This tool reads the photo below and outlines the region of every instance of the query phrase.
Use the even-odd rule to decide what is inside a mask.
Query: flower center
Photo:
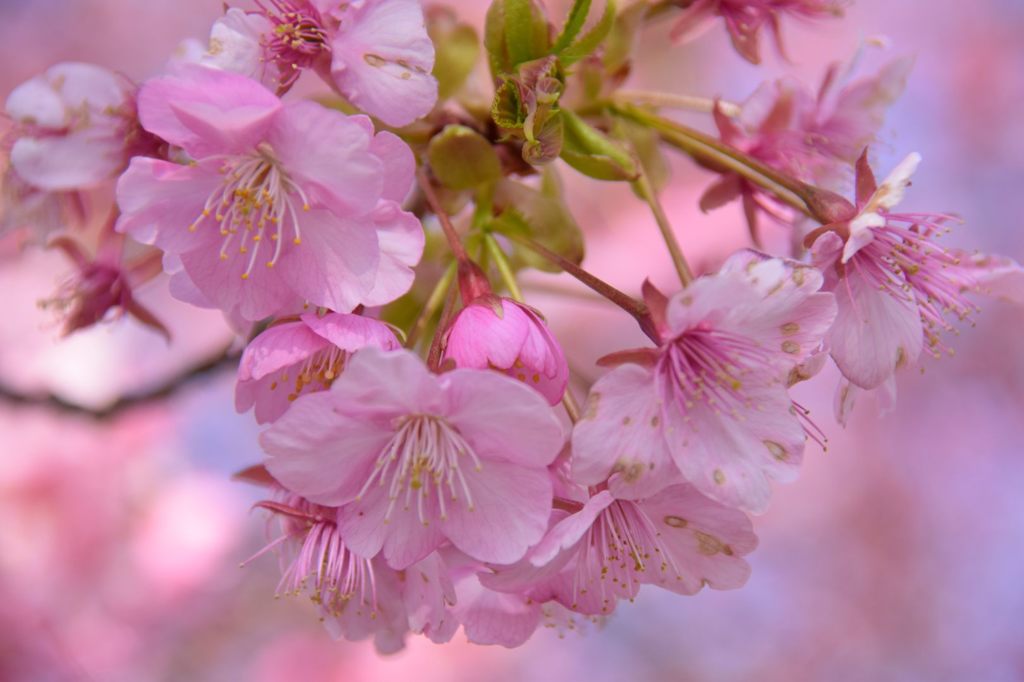
[[[470,512],[474,509],[473,498],[463,470],[468,465],[478,472],[482,467],[479,458],[458,432],[442,418],[428,415],[409,415],[396,420],[396,433],[379,455],[373,471],[357,498],[361,498],[374,483],[380,486],[387,486],[389,503],[384,522],[389,521],[397,504],[401,501],[405,510],[409,510],[415,502],[419,519],[424,525],[428,525],[431,518],[447,519],[447,504],[462,502]]]
[[[261,2],[257,2],[264,15],[274,26],[272,32],[263,36],[262,41],[266,60],[275,64],[278,68],[280,75],[279,87],[287,90],[298,79],[302,69],[311,67],[320,54],[330,49],[321,16],[317,10],[306,3],[293,0],[269,0],[269,8]]]
[[[283,534],[249,560],[254,559],[270,549],[283,544],[296,554],[284,569],[276,593],[297,596],[305,592],[309,594],[312,601],[331,615],[338,616],[355,600],[356,608],[367,608],[371,614],[377,611],[377,603],[374,570],[370,559],[359,557],[351,552],[340,537],[334,518],[334,510],[314,504],[296,495],[286,495],[282,502],[263,501],[258,505],[271,511],[280,518]]]
[[[634,597],[641,583],[641,577],[652,565],[662,572],[671,570],[679,574],[670,554],[665,548],[651,519],[631,502],[616,501],[600,514],[584,539],[583,554],[577,565],[574,581],[574,591],[577,597],[596,587],[600,592],[602,612],[610,611],[614,606],[614,600],[621,598],[629,599]],[[594,569],[599,569],[599,573],[594,575]]]
[[[277,263],[282,253],[284,238],[289,231],[293,236],[292,243],[297,246],[301,244],[300,227],[296,205],[300,200],[302,211],[311,209],[308,198],[301,188],[290,180],[266,143],[261,143],[255,153],[225,158],[219,172],[224,176],[223,181],[209,196],[199,217],[188,228],[194,233],[202,223],[212,218],[217,225],[223,238],[220,254],[221,260],[229,260],[233,252],[248,257],[247,267],[241,277],[248,280],[260,255],[262,245],[267,237],[274,243],[273,251],[265,266],[272,267]]]
[[[288,400],[292,402],[305,392],[328,390],[343,370],[348,356],[347,352],[333,345],[316,352],[311,355],[297,367],[290,367],[281,374],[279,379],[271,383],[270,390],[274,391],[283,385],[291,386],[292,390],[288,396]],[[291,375],[292,371],[296,372],[293,381]]]
[[[667,383],[666,388],[674,397],[685,415],[699,403],[703,403],[716,413],[727,413],[738,417],[738,407],[750,408],[749,401],[742,395],[743,377],[753,372],[753,368],[766,365],[770,359],[768,353],[747,338],[712,328],[707,324],[686,331],[670,343],[660,362],[660,374]]]
[[[941,341],[939,331],[956,332],[946,318],[949,313],[962,322],[981,310],[965,296],[965,292],[979,289],[976,278],[961,266],[960,258],[934,243],[933,239],[949,232],[944,223],[948,216],[920,214],[885,214],[886,225],[873,229],[874,240],[858,252],[846,267],[854,267],[874,285],[895,298],[916,304],[924,327],[924,335],[933,356],[939,358],[943,350],[952,353]]]

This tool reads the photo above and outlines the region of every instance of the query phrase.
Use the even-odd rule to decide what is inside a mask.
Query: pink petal
[[[268,142],[294,182],[300,185],[313,203],[325,206],[341,217],[363,215],[375,208],[382,194],[384,164],[371,150],[371,137],[361,125],[340,113],[310,101],[303,100],[288,103],[279,117],[275,119],[269,133]]]
[[[57,191],[93,187],[113,178],[122,170],[127,161],[123,141],[115,131],[93,128],[63,136],[37,138],[23,137],[16,141],[10,152],[10,163],[20,177],[33,186],[49,191]]]
[[[397,570],[403,570],[425,558],[442,544],[444,538],[441,525],[429,519],[437,517],[436,511],[429,514],[427,523],[421,521],[415,503],[407,508],[401,499],[391,509],[390,518],[385,518],[391,505],[386,487],[374,484],[364,496],[339,510],[338,519],[339,529],[347,544],[356,552],[365,556],[373,556],[381,551],[389,566]],[[432,509],[436,509],[436,500],[432,500]]]
[[[345,351],[354,352],[368,346],[375,346],[385,350],[399,350],[401,345],[391,328],[377,320],[363,316],[338,313],[329,313],[321,317],[314,313],[307,313],[301,316],[303,326],[320,338]]]
[[[125,233],[142,243],[154,245],[163,250],[176,254],[199,248],[207,248],[219,253],[220,235],[212,228],[193,231],[188,227],[201,217],[205,201],[221,183],[222,179],[215,169],[203,164],[186,166],[148,158],[135,157],[119,181],[117,187],[117,200],[121,213],[116,228],[118,232]]]
[[[339,402],[351,408],[363,406],[365,410],[392,416],[411,414],[439,414],[443,406],[439,377],[430,373],[421,359],[413,352],[406,350],[387,352],[369,345],[353,355],[341,378],[334,383],[331,390]]]
[[[833,358],[845,377],[862,388],[871,389],[878,387],[902,364],[915,362],[923,346],[923,330],[916,302],[910,298],[880,290],[858,273],[857,261],[853,260],[846,268],[846,277],[840,279],[835,288],[838,314],[827,341]]]
[[[502,564],[511,564],[523,558],[529,548],[542,538],[547,528],[552,502],[552,486],[546,471],[542,469],[533,469],[501,461],[485,460],[478,471],[465,471],[464,475],[472,496],[473,509],[461,504],[454,504],[449,507],[447,520],[440,521],[443,532],[458,549],[477,560]]]
[[[332,42],[332,76],[341,93],[356,106],[387,124],[396,127],[404,126],[429,113],[437,100],[437,84],[431,73],[434,62],[434,47],[425,29],[422,9],[418,0],[381,0],[345,8],[341,15],[341,27]]]
[[[298,245],[287,245],[279,261],[274,268],[266,268],[260,262],[254,272],[276,271],[294,292],[314,305],[341,311],[349,311],[362,304],[374,285],[380,257],[376,232],[371,222],[340,218],[324,210],[313,210],[299,215],[302,243]]]
[[[325,339],[315,333],[303,322],[292,322],[272,326],[255,338],[246,348],[242,357],[238,375],[240,380],[260,379],[291,365],[302,361],[329,345]]]
[[[397,299],[409,291],[415,278],[414,266],[418,264],[422,256],[425,244],[425,233],[419,220],[414,214],[401,210],[394,202],[382,201],[373,214],[373,219],[376,226],[380,251],[380,259],[374,283],[370,292],[365,295],[363,303],[368,306],[384,305]]]
[[[661,540],[668,551],[666,561],[673,567],[666,571],[653,571],[654,583],[670,590],[684,594],[695,594],[706,582],[714,589],[735,589],[744,585],[750,574],[750,566],[741,557],[753,551],[757,543],[750,520],[744,513],[717,503],[702,495],[690,485],[678,485],[666,489],[652,498],[638,503],[643,512],[655,523]]]
[[[634,365],[622,365],[601,378],[593,387],[585,405],[582,418],[575,426],[572,436],[573,453],[572,472],[574,481],[595,486],[614,473],[616,484],[615,495],[632,497],[648,495],[669,484],[675,471],[664,437],[664,420],[661,399],[656,390],[654,376],[651,370]]]
[[[452,324],[447,338],[446,355],[455,360],[457,366],[482,369],[491,366],[501,369],[511,368],[518,358],[530,330],[530,320],[522,310],[515,305],[501,301],[502,316],[498,316],[492,306],[487,304],[470,304],[460,312]]]
[[[365,420],[348,416],[335,408],[337,400],[332,391],[304,395],[275,423],[260,435],[260,444],[269,457],[266,468],[283,486],[313,502],[336,507],[356,498],[370,474],[377,457],[392,435],[389,431]]]
[[[529,555],[529,560],[532,565],[538,567],[544,566],[555,560],[558,555],[570,549],[582,540],[587,531],[591,528],[599,515],[616,500],[609,491],[605,490],[598,493],[589,499],[581,510],[561,520],[550,529],[541,542],[536,545]]]
[[[455,610],[470,642],[482,645],[499,645],[512,648],[525,644],[540,625],[542,613],[540,605],[515,594],[507,594],[490,590],[483,586],[476,576],[470,576],[456,583],[457,601]]]
[[[797,476],[806,438],[802,425],[791,410],[792,404],[782,383],[758,383],[755,377],[748,377],[742,388],[743,399],[750,406],[734,416],[713,409],[702,401],[694,401],[685,414],[673,405],[666,405],[666,438],[674,461],[685,479],[691,483],[703,494],[728,506],[762,514],[766,510],[771,494],[770,479],[786,482],[791,481]]]
[[[443,375],[440,380],[446,388],[447,409],[446,414],[449,423],[456,427],[481,459],[503,461],[533,467],[545,467],[555,460],[565,442],[565,435],[561,424],[548,403],[537,393],[518,382],[498,373],[484,370],[458,369]]]
[[[384,175],[385,179],[383,195],[383,199],[400,203],[406,199],[411,191],[415,179],[416,161],[411,149],[407,143],[396,135],[387,131],[383,131],[374,135],[371,145],[371,152],[379,158],[384,164],[385,170]]]
[[[139,116],[144,128],[174,145],[180,146],[196,159],[215,154],[236,154],[252,150],[265,136],[274,118],[281,112],[282,104],[276,96],[258,83],[242,75],[196,65],[183,65],[176,74],[153,79],[145,83],[139,93]]]

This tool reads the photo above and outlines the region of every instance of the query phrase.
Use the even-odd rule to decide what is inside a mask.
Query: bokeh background
[[[319,626],[312,606],[300,599],[273,599],[278,567],[271,557],[238,567],[264,544],[263,517],[248,510],[259,492],[228,479],[231,473],[260,459],[252,420],[233,413],[230,371],[196,382],[173,399],[102,423],[0,403],[0,680],[192,681],[479,680],[1024,680],[1024,311],[986,301],[975,325],[954,341],[958,355],[901,375],[899,408],[883,418],[867,400],[844,432],[831,418],[833,371],[802,387],[800,397],[832,439],[827,454],[810,447],[799,482],[778,489],[770,512],[755,521],[762,544],[752,556],[753,576],[744,590],[685,598],[650,589],[619,611],[603,630],[563,639],[543,630],[519,650],[474,647],[461,640],[440,647],[416,640],[400,655],[380,659],[369,644],[334,643]],[[1024,7],[1018,0],[855,0],[844,22],[785,26],[792,64],[771,57],[758,69],[734,56],[720,27],[684,47],[669,48],[663,28],[650,31],[633,86],[741,100],[762,80],[790,72],[815,85],[828,61],[848,59],[864,40],[885,35],[889,50],[870,50],[866,68],[897,55],[916,54],[916,66],[906,93],[892,109],[876,156],[884,168],[915,149],[926,158],[907,200],[913,209],[955,211],[967,220],[950,239],[964,246],[1024,258]],[[147,388],[221,347],[229,338],[218,317],[171,302],[159,284],[142,293],[168,314],[176,338],[172,346],[128,321],[91,330],[60,342],[51,315],[35,306],[61,281],[63,264],[51,255],[18,254],[5,242],[0,245],[0,378],[23,391],[49,390],[88,405]],[[222,3],[216,0],[0,0],[0,95],[58,60],[90,60],[142,79],[158,71],[183,37],[204,38]],[[569,187],[577,217],[589,233],[588,267],[629,291],[647,274],[667,286],[673,281],[650,218],[624,192],[575,181]],[[547,312],[582,377],[597,377],[594,358],[637,339],[627,319],[602,305],[543,293],[553,282],[536,280],[528,296]],[[684,245],[700,267],[714,268],[743,238],[741,218],[733,208],[702,216],[695,201],[710,178],[683,159],[674,159],[675,180],[665,198]],[[480,17],[484,0],[465,0],[463,10]]]

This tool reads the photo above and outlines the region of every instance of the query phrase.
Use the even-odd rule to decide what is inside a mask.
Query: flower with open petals
[[[304,70],[313,70],[320,74],[356,107],[392,126],[404,126],[428,113],[437,101],[437,82],[431,74],[434,63],[434,48],[425,28],[423,11],[419,0],[357,0],[341,3],[328,0],[259,0],[254,11],[230,8],[212,29],[209,49],[201,63],[251,76],[280,92],[288,91]]]
[[[816,94],[791,78],[772,81],[762,85],[744,102],[737,113],[727,112],[721,103],[716,104],[714,118],[722,141],[766,165],[801,181],[836,189],[848,182],[852,166],[863,149],[873,142],[884,121],[885,112],[903,90],[912,63],[911,59],[897,59],[884,66],[878,73],[839,86],[838,63],[831,66],[820,90]],[[763,214],[781,223],[791,224],[794,219],[788,208],[770,193],[739,175],[722,168],[720,178],[705,191],[700,200],[701,209],[707,212],[740,197],[752,236],[759,237],[758,219]]]
[[[781,32],[781,17],[785,15],[807,19],[817,19],[842,16],[842,3],[837,0],[684,0],[685,9],[672,30],[672,38],[678,41],[685,40],[699,33],[718,16],[724,21],[734,48],[747,61],[756,64],[761,62],[760,43],[760,32],[765,29],[770,30],[780,53],[784,53]]]
[[[582,484],[597,485],[610,476],[609,487],[617,497],[643,498],[668,485],[680,474],[703,494],[726,505],[757,513],[766,510],[771,490],[769,479],[785,481],[795,478],[807,438],[798,411],[787,393],[788,384],[800,378],[800,365],[817,351],[836,313],[832,294],[819,292],[823,275],[809,266],[744,251],[730,258],[719,273],[699,278],[669,300],[647,286],[647,297],[660,335],[660,347],[615,353],[606,362],[623,363],[592,386],[583,417],[573,432],[573,478]]]
[[[940,333],[955,330],[948,317],[966,321],[977,309],[968,294],[990,292],[997,296],[1014,297],[1003,287],[1021,277],[1021,267],[1010,260],[971,255],[941,247],[935,240],[944,233],[951,216],[942,214],[892,211],[902,200],[921,157],[917,154],[908,155],[879,186],[868,163],[866,151],[857,163],[857,206],[838,207],[837,221],[810,233],[805,243],[811,247],[814,260],[826,275],[826,288],[835,292],[839,313],[826,341],[832,356],[847,381],[862,389],[876,389],[890,382],[897,368],[916,362],[923,349],[938,357],[948,350]],[[848,400],[849,395],[841,397],[840,405]]]
[[[489,294],[477,298],[463,309],[453,322],[446,335],[445,357],[454,361],[457,367],[500,370],[536,389],[554,406],[562,400],[568,382],[569,370],[563,351],[545,322],[535,310],[514,300]]]
[[[643,584],[656,585],[680,594],[692,595],[708,584],[714,589],[733,589],[741,587],[750,575],[750,567],[742,557],[755,549],[757,540],[747,515],[706,498],[690,485],[680,484],[668,487],[652,497],[640,500],[617,499],[609,490],[602,490],[586,501],[582,508],[557,520],[542,541],[518,565],[493,568],[491,573],[480,578],[483,584],[499,590],[522,590],[539,584],[549,595],[535,590],[529,593],[534,600],[549,596],[570,610],[587,615],[605,615],[613,611],[618,600],[635,598]]]
[[[10,165],[21,179],[32,186],[50,192],[90,188],[115,178],[127,165],[132,154],[155,150],[155,139],[141,131],[137,120],[134,101],[135,87],[123,77],[99,66],[83,63],[69,62],[59,64],[14,89],[6,100],[6,112],[15,124],[13,134],[16,138],[10,151]]]
[[[347,545],[365,557],[381,552],[392,568],[404,569],[448,542],[474,559],[502,563],[516,562],[545,533],[552,503],[552,484],[546,469],[562,448],[565,436],[553,410],[539,394],[513,379],[491,371],[459,369],[437,376],[429,372],[420,359],[408,351],[385,352],[369,346],[353,355],[346,370],[329,391],[303,396],[261,436],[262,447],[271,456],[266,465],[271,474],[290,490],[316,503],[340,507],[338,523]]]
[[[123,214],[116,227],[144,243],[154,244],[181,262],[180,273],[209,304],[251,320],[259,320],[300,302],[341,311],[389,302],[411,287],[413,266],[420,257],[424,238],[418,220],[397,205],[411,187],[414,163],[410,148],[390,133],[375,134],[366,117],[349,117],[306,100],[285,104],[254,80],[232,73],[189,64],[173,75],[155,79],[143,85],[139,99],[140,118],[146,129],[184,150],[194,161],[186,165],[136,157],[118,184],[118,201]]]
[[[351,353],[370,345],[393,351],[401,346],[393,331],[380,321],[358,315],[331,313],[321,316],[307,312],[297,320],[274,325],[259,335],[246,347],[241,360],[236,388],[236,410],[243,412],[255,407],[256,421],[262,424],[278,419],[300,395],[328,389],[344,370],[347,361]]]

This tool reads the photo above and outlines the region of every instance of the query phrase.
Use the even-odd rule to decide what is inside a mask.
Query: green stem
[[[484,241],[487,251],[495,261],[495,264],[512,298],[518,301],[524,301],[523,295],[507,257],[497,240],[489,233],[484,234]]]
[[[429,297],[423,310],[418,317],[407,338],[406,347],[414,348],[431,320],[444,302],[446,295],[451,288],[457,271],[457,264],[453,262],[449,266],[436,285]]]
[[[679,149],[695,159],[734,173],[770,192],[783,202],[815,219],[819,219],[809,205],[810,188],[805,184],[762,163],[706,134],[682,124],[662,117],[642,108],[626,104],[612,104],[611,109],[615,114],[634,121],[657,132],[665,142]]]
[[[649,206],[656,221],[680,280],[684,288],[690,284],[694,278],[692,271],[687,262],[669,221],[653,187],[646,173],[641,172],[640,176],[632,185]]]

